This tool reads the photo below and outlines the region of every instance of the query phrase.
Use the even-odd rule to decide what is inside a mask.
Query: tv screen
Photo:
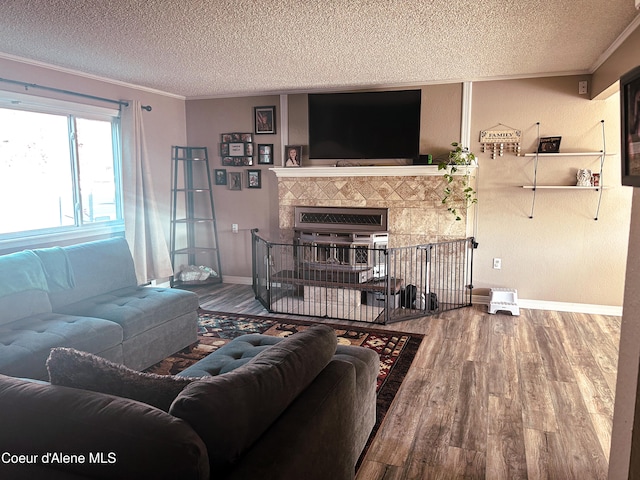
[[[421,90],[401,90],[397,91],[315,94],[308,94],[309,136],[309,156],[313,159],[416,159],[419,155]]]
[[[640,66],[628,72],[620,78],[621,129],[621,149],[622,185],[627,185],[640,187]]]

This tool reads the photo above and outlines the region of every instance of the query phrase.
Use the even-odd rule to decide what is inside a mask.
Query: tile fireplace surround
[[[388,208],[389,248],[444,241],[472,235],[471,215],[461,212],[462,220],[457,221],[441,201],[445,184],[442,174],[435,165],[423,166],[326,167],[272,168],[278,179],[279,209],[279,225],[283,242],[289,242],[293,240],[294,206],[367,207]]]

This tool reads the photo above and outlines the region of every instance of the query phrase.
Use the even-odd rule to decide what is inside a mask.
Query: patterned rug
[[[243,315],[223,312],[208,311],[200,309],[199,313],[198,330],[198,342],[195,347],[186,349],[166,358],[146,371],[158,374],[176,374],[241,335],[256,333],[273,336],[284,337],[306,329],[311,325],[324,322],[318,321],[302,321],[266,316]],[[422,335],[396,332],[384,330],[375,330],[350,326],[346,327],[324,323],[335,329],[339,344],[361,346],[376,351],[380,357],[380,370],[377,383],[377,421],[369,441],[373,439],[407,372],[423,339]]]

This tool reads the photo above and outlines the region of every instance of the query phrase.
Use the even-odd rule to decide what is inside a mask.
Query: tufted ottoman
[[[358,415],[354,429],[355,433],[354,450],[353,455],[356,460],[365,446],[371,431],[376,421],[376,392],[377,378],[379,374],[380,362],[378,354],[371,350],[363,347],[338,345],[332,361],[351,364],[355,372],[356,380],[356,387],[355,398],[359,400],[356,409]],[[231,371],[248,362],[257,354],[282,340],[284,338],[258,334],[248,334],[236,338],[229,343],[178,374],[179,376],[196,377],[220,375]]]

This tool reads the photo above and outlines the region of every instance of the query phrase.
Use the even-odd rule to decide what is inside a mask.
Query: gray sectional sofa
[[[0,375],[0,451],[6,452],[4,459],[0,459],[0,478],[76,480],[80,479],[227,480],[350,480],[354,478],[355,465],[376,421],[376,381],[380,365],[378,355],[368,348],[337,345],[335,333],[329,326],[315,326],[284,339],[259,335],[247,335],[239,337],[175,377],[126,372],[119,377],[121,368],[79,352],[55,348],[48,363],[52,384]],[[76,456],[64,462],[64,454]]]
[[[137,370],[146,368],[197,341],[197,320],[198,298],[194,293],[176,289],[137,285],[134,264],[125,238],[118,237],[63,247],[31,250],[0,256],[0,374],[39,379],[48,379],[45,363],[52,347],[69,347],[92,353]]]
[[[379,357],[372,349],[338,345],[334,329],[319,324],[285,339],[257,334],[240,336],[176,376],[147,374],[138,371],[197,341],[197,296],[187,291],[137,286],[131,256],[125,239],[117,238],[65,247],[21,252],[0,257],[0,478],[77,480],[81,479],[226,480],[352,480],[356,463],[376,422],[376,385],[380,367]]]

